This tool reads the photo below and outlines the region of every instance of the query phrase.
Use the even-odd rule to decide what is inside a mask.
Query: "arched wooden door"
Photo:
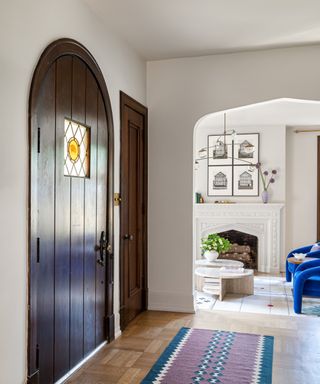
[[[61,39],[51,44],[43,53],[36,68],[31,87],[29,107],[30,161],[29,281],[29,324],[28,375],[29,383],[50,384],[57,381],[106,340],[111,340],[114,334],[113,315],[113,259],[112,255],[113,241],[113,128],[110,102],[103,76],[91,54],[81,45],[73,40]]]

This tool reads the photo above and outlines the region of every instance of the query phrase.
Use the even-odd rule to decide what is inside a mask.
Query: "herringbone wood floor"
[[[200,311],[196,314],[188,314],[147,311],[134,320],[117,340],[106,346],[100,351],[67,381],[68,384],[134,384],[140,382],[176,333],[183,326],[234,331],[270,335],[275,336],[274,358],[273,365],[273,384],[319,384],[320,348],[320,319],[313,317],[259,315],[255,314],[226,312],[214,313]]]

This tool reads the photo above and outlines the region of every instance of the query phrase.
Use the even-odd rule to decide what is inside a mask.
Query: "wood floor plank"
[[[125,373],[120,379],[118,382],[118,384],[131,384],[140,383],[140,382],[143,377],[140,376],[142,376],[141,373],[142,370],[138,368],[129,368]]]
[[[164,341],[155,339],[155,340],[152,341],[145,350],[145,352],[155,353],[159,353],[164,345],[165,344]]]
[[[124,367],[128,368],[132,366],[135,362],[142,354],[142,352],[131,351],[125,350],[120,350],[120,352],[115,355],[108,363],[107,365],[109,365],[119,367]]]

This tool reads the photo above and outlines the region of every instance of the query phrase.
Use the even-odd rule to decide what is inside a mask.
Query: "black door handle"
[[[104,256],[106,251],[109,251],[110,246],[107,243],[107,242],[104,231],[102,231],[100,236],[99,245],[96,245],[95,250],[100,252],[100,258],[96,262],[102,266],[106,265],[105,264],[105,260]]]
[[[134,238],[134,236],[133,235],[125,234],[124,236],[124,240],[128,240],[132,241]]]

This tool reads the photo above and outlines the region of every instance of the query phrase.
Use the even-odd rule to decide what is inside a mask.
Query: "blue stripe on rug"
[[[259,383],[264,384],[271,384],[272,382],[272,369],[273,355],[274,341],[274,337],[272,336],[264,336],[264,350],[263,357],[261,363],[260,374],[260,378]]]
[[[153,382],[161,372],[164,366],[179,345],[182,340],[186,335],[189,332],[190,328],[183,327],[180,330],[176,335],[162,354],[153,366],[147,375],[140,384],[148,384],[153,383]]]

